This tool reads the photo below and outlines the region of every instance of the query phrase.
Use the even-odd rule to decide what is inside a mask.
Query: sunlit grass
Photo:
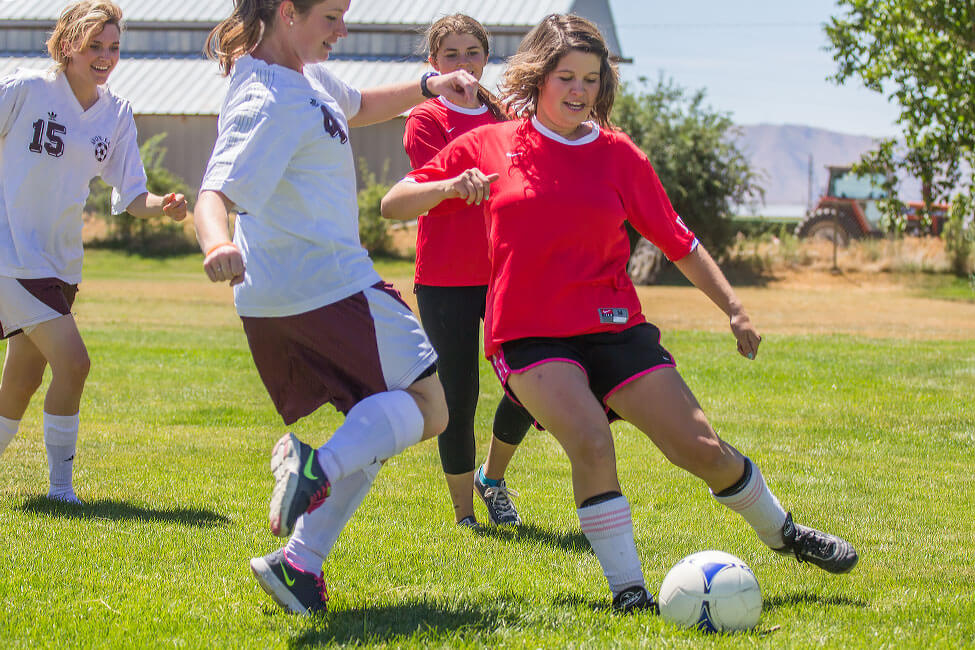
[[[271,484],[267,463],[272,442],[285,430],[255,372],[226,287],[212,287],[201,273],[198,256],[160,261],[99,252],[90,255],[77,315],[94,364],[84,397],[76,486],[87,507],[53,506],[45,500],[46,468],[40,425],[40,393],[32,403],[18,436],[0,459],[0,647],[294,647],[311,646],[517,648],[745,647],[952,648],[975,645],[975,614],[971,472],[975,448],[975,340],[928,341],[839,336],[769,336],[755,364],[728,353],[725,334],[690,331],[665,333],[664,341],[719,432],[752,457],[796,520],[843,534],[857,544],[862,560],[849,576],[832,576],[768,553],[737,516],[716,505],[701,483],[667,463],[645,437],[627,425],[616,426],[621,481],[632,506],[637,543],[650,587],[656,588],[673,562],[694,551],[713,547],[734,553],[753,566],[763,590],[765,611],[755,633],[711,638],[670,627],[651,615],[620,617],[611,614],[605,579],[577,525],[566,458],[549,434],[531,432],[507,474],[527,526],[518,531],[490,529],[479,535],[454,527],[434,441],[424,443],[391,460],[324,567],[331,594],[329,614],[309,620],[281,613],[249,575],[247,560],[280,544],[267,530],[266,510]],[[483,446],[500,390],[487,364],[482,364],[478,428]],[[322,443],[342,418],[326,407],[293,428],[304,440]]]

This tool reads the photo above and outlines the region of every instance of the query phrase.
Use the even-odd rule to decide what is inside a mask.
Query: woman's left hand
[[[743,310],[732,316],[730,320],[731,329],[737,340],[737,348],[739,353],[747,358],[754,360],[758,352],[759,345],[762,339],[752,324],[747,314]]]
[[[163,198],[162,210],[165,215],[169,217],[174,221],[178,222],[183,220],[187,214],[187,203],[184,195],[177,193],[170,193]]]
[[[427,87],[429,91],[437,95],[441,95],[449,101],[458,105],[472,104],[477,98],[478,80],[471,74],[464,70],[457,70],[451,73],[430,77],[427,81]]]

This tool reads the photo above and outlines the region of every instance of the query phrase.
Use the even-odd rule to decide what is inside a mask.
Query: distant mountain
[[[801,125],[778,125],[760,124],[743,126],[739,146],[748,157],[754,169],[765,175],[761,184],[766,190],[765,204],[769,205],[784,204],[805,206],[809,197],[809,172],[811,155],[813,172],[812,197],[813,203],[824,191],[827,179],[827,166],[849,164],[857,161],[863,153],[873,148],[876,140],[869,136],[845,134]],[[903,199],[914,199],[919,193],[915,184],[908,183],[902,189]]]

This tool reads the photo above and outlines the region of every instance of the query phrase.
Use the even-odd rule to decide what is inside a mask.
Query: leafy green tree
[[[897,121],[903,132],[903,143],[887,138],[861,160],[859,171],[883,174],[887,178],[886,189],[891,196],[896,196],[899,183],[896,172],[902,172],[921,181],[927,202],[950,201],[972,206],[975,198],[975,19],[975,3],[971,0],[838,0],[844,15],[833,17],[825,27],[839,69],[833,78],[840,84],[857,77],[870,89],[882,94],[901,108]],[[961,220],[946,232],[965,237],[970,216],[953,209],[951,218]],[[904,207],[895,198],[884,205],[889,218],[897,220]]]
[[[745,155],[736,145],[738,130],[728,114],[715,111],[705,104],[705,90],[690,92],[661,77],[653,87],[642,79],[636,91],[624,85],[617,97],[612,117],[613,123],[628,135],[649,157],[676,211],[714,257],[720,258],[731,244],[735,231],[732,222],[733,206],[759,200],[763,193]],[[653,278],[638,278],[630,266],[635,281],[652,281]]]

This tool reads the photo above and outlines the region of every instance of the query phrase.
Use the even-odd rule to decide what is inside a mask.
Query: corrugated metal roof
[[[217,115],[227,90],[227,79],[219,75],[219,70],[215,62],[199,59],[123,59],[111,76],[109,85],[116,93],[130,101],[136,114]],[[333,61],[327,64],[329,69],[351,86],[361,88],[417,80],[428,68],[421,62]],[[50,58],[34,57],[0,57],[0,76],[6,76],[19,68],[45,69],[51,66]],[[481,82],[488,88],[495,89],[504,69],[502,64],[487,64]]]
[[[463,13],[473,16],[486,25],[509,25],[532,26],[549,13],[565,13],[571,10],[576,0],[413,0],[409,2],[396,2],[389,0],[352,0],[346,19],[349,24],[402,24],[425,25],[446,14]],[[215,23],[230,15],[233,5],[232,0],[116,0],[128,22],[158,21],[163,22],[192,22]],[[53,21],[71,0],[0,0],[0,20]]]

